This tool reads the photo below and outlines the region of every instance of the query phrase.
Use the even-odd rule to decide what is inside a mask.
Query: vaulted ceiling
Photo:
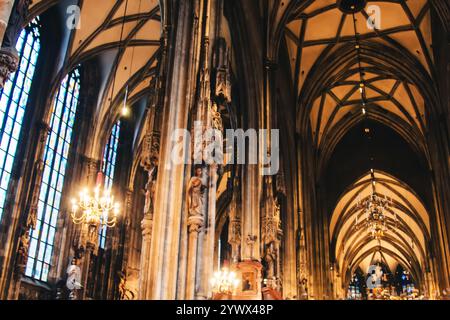
[[[361,71],[364,77],[367,107],[370,117],[395,127],[403,127],[414,134],[416,140],[423,142],[427,124],[427,112],[423,90],[419,88],[418,79],[425,81],[434,78],[433,54],[431,44],[430,2],[426,0],[388,0],[368,1],[364,9],[354,15],[341,11],[336,0],[310,0],[306,1],[274,1],[273,25],[278,27],[282,35],[281,46],[284,42],[289,58],[290,81],[297,97],[298,131],[309,125],[315,147],[319,149],[327,148],[330,143],[335,144],[335,136],[340,136],[356,122],[363,118],[359,88]],[[374,21],[377,14],[380,24],[374,28],[369,25],[368,21]],[[355,48],[355,29],[360,43],[360,53]],[[408,65],[409,71],[396,66],[402,63]],[[274,30],[273,37],[278,36]]]
[[[287,67],[285,77],[290,80],[296,100],[297,130],[301,135],[311,137],[316,156],[318,173],[328,166],[336,148],[349,131],[368,118],[392,129],[414,150],[419,158],[427,159],[426,137],[429,115],[437,96],[434,84],[436,71],[434,66],[431,27],[431,2],[426,0],[386,0],[368,1],[363,9],[355,13],[347,13],[339,7],[341,1],[331,0],[278,1],[274,0],[269,14],[270,28],[269,37],[273,46],[268,52],[275,60],[286,55],[290,61],[277,61]],[[369,236],[364,228],[354,228],[357,215],[360,226],[363,220],[362,209],[356,206],[358,195],[363,198],[367,197],[371,189],[370,174],[366,175],[350,185],[346,190],[332,190],[341,194],[332,210],[329,227],[332,255],[348,282],[353,272],[359,267],[366,271],[372,260],[382,255],[393,271],[399,263],[421,280],[423,268],[427,268],[428,244],[430,236],[430,224],[428,212],[420,196],[409,186],[395,177],[395,172],[387,173],[376,171],[377,192],[380,196],[392,198],[394,207],[387,213],[389,224],[394,225],[394,217],[398,218],[398,227],[388,232],[380,243]],[[347,156],[345,166],[352,166],[352,152],[362,152],[354,149]],[[380,22],[377,26],[369,25],[371,21]]]
[[[395,270],[398,264],[410,271],[419,281],[424,269],[428,264],[428,243],[430,239],[430,220],[429,215],[423,203],[410,187],[396,178],[383,172],[375,171],[376,194],[383,198],[392,199],[392,206],[385,213],[387,220],[388,230],[380,242],[371,237],[364,225],[366,217],[361,206],[357,206],[358,200],[366,200],[372,192],[372,186],[370,173],[359,179],[344,192],[338,202],[330,221],[330,232],[331,246],[337,263],[341,271],[347,276],[346,281],[349,281],[352,274],[358,267],[367,271],[375,253],[379,255],[380,244],[382,254],[391,271]]]
[[[147,94],[150,90],[150,83],[154,77],[157,64],[157,57],[160,46],[161,30],[161,21],[159,0],[85,0],[80,3],[80,27],[71,31],[65,63],[61,69],[61,73],[66,73],[79,64],[94,57],[100,57],[106,67],[102,70],[103,76],[97,108],[96,117],[100,128],[107,131],[112,124],[117,117],[128,85],[128,100],[130,104]],[[60,1],[53,0],[34,0],[29,10],[32,16],[40,14]],[[64,0],[60,4],[65,12],[64,19],[70,22],[70,16],[75,12],[69,10],[69,6],[77,3],[77,1]]]

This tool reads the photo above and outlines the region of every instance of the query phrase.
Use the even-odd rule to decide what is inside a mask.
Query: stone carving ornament
[[[188,224],[191,231],[198,231],[203,224],[204,220],[204,192],[206,188],[203,183],[202,174],[203,176],[203,168],[199,166],[195,168],[194,176],[190,179],[187,190],[187,196],[188,218]]]

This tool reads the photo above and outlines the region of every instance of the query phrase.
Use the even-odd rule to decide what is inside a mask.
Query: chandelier
[[[222,294],[231,295],[236,289],[239,284],[239,281],[236,276],[236,273],[228,270],[229,269],[225,268],[220,271],[216,272],[211,280],[212,289],[213,293],[218,294]]]
[[[392,200],[387,198],[386,196],[382,197],[377,194],[375,189],[376,183],[373,169],[371,169],[371,179],[372,191],[369,197],[363,200],[360,200],[360,195],[358,195],[357,206],[358,209],[362,209],[363,213],[364,220],[362,224],[366,227],[368,232],[374,239],[379,240],[382,238],[389,229],[386,213],[392,205]],[[360,225],[358,222],[358,214],[356,214],[356,218],[355,227],[359,229]],[[394,219],[395,225],[397,222],[397,218],[394,210]]]
[[[101,188],[101,183],[97,183],[97,185],[94,189],[92,196],[86,187],[79,193],[79,199],[72,199],[72,208],[71,217],[74,223],[77,224],[85,223],[89,225],[113,227],[116,225],[120,207],[120,205],[114,201],[114,197],[109,189],[110,188]]]

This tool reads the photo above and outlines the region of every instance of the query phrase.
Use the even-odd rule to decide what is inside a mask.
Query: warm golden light
[[[130,110],[128,106],[123,106],[121,111],[121,115],[125,117],[129,115],[130,114]]]
[[[92,225],[112,227],[116,225],[118,216],[120,211],[120,205],[114,201],[114,197],[108,189],[104,189],[102,194],[100,185],[97,185],[91,197],[86,187],[79,193],[79,199],[72,199],[71,203],[72,205],[72,211],[71,215],[72,219],[75,224],[87,223]]]
[[[229,271],[226,267],[220,271],[215,272],[211,281],[212,288],[213,293],[228,294],[233,294],[239,284],[239,280],[238,280],[235,272]]]

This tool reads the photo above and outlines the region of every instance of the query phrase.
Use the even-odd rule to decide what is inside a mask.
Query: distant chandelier
[[[74,199],[72,201],[72,207],[71,218],[75,224],[80,224],[85,223],[89,225],[112,227],[116,225],[120,207],[118,203],[114,202],[114,197],[109,189],[110,188],[104,188],[102,193],[101,187],[101,183],[97,183],[92,196],[86,187],[80,192],[78,200]]]
[[[337,6],[340,10],[346,14],[352,14],[357,13],[363,10],[367,4],[367,0],[338,0],[337,2]]]
[[[216,272],[211,280],[212,289],[213,293],[225,294],[230,295],[235,291],[239,283],[239,281],[236,276],[236,273],[231,271],[231,272],[225,267],[223,270]]]
[[[370,195],[367,199],[363,200],[358,199],[357,204],[357,208],[363,210],[363,214],[364,220],[362,225],[365,225],[366,229],[373,239],[380,240],[385,234],[389,229],[387,222],[387,218],[385,214],[392,204],[392,200],[389,200],[386,196],[382,197],[376,194],[375,186],[376,182],[374,176],[374,171],[372,168],[371,173],[371,177],[372,191]],[[360,225],[358,222],[358,213],[356,217],[355,227],[359,229]],[[397,223],[397,219],[394,211],[395,220],[395,224]]]

